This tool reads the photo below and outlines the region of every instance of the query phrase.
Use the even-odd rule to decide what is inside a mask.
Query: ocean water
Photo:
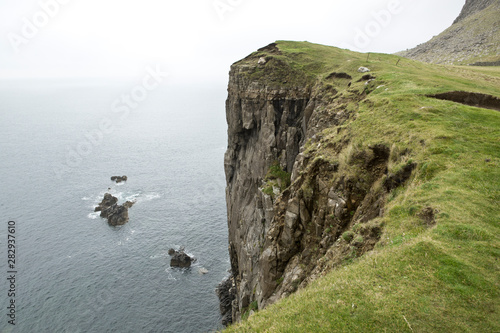
[[[149,92],[146,97],[126,112],[115,101],[132,90],[141,80],[127,82],[67,80],[63,81],[13,81],[0,83],[0,259],[1,301],[0,332],[209,332],[219,328],[219,308],[215,287],[227,275],[229,267],[223,164],[223,156],[227,141],[224,109],[225,85],[177,86],[168,82]],[[108,191],[123,201],[134,199],[136,203],[129,211],[130,220],[125,226],[112,228],[92,210]],[[11,220],[16,222],[16,279],[15,284],[16,326],[8,325],[7,236],[7,223]],[[173,269],[169,267],[168,249],[182,247],[198,259],[190,269]],[[127,175],[129,180],[119,186],[109,180],[112,175]],[[114,128],[103,133],[100,123],[110,121]],[[202,268],[208,270],[207,274],[199,273]]]

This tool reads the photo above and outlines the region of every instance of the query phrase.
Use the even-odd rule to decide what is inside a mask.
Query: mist
[[[20,2],[1,2],[0,7],[0,79],[17,78],[68,78],[141,77],[148,66],[161,66],[163,70],[169,72],[171,81],[180,83],[201,82],[225,82],[230,65],[257,49],[277,40],[297,40],[330,45],[362,52],[394,53],[423,43],[449,26],[457,16],[465,1],[447,0],[440,1],[390,0],[325,1],[321,0],[304,1],[224,0],[163,1],[155,0],[109,0],[105,2],[94,0],[79,1],[75,0],[31,0]]]

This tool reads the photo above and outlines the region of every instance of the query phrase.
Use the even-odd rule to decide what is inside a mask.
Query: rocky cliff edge
[[[391,157],[395,163],[404,160],[408,152],[391,150],[389,145],[381,143],[362,148],[353,146],[351,142],[352,133],[342,127],[345,123],[355,118],[359,103],[376,87],[375,76],[359,71],[359,63],[350,58],[351,52],[337,50],[339,68],[329,70],[326,63],[308,61],[306,55],[298,50],[282,54],[279,45],[294,45],[286,42],[272,44],[234,64],[231,68],[226,106],[229,142],[224,162],[227,182],[226,190],[229,232],[229,245],[233,284],[236,294],[232,304],[232,320],[238,320],[250,308],[262,308],[306,285],[333,267],[349,258],[359,256],[372,249],[379,239],[382,225],[376,219],[384,213],[384,198],[387,193],[404,182],[411,174],[415,164],[409,162],[396,174],[389,174],[388,165]],[[320,55],[328,47],[304,43]]]

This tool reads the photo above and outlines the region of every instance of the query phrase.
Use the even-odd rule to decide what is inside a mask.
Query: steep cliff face
[[[466,65],[470,64],[485,65],[496,65],[500,64],[500,4],[498,0],[467,0],[460,14],[454,22],[453,25],[440,34],[429,41],[409,50],[399,53],[405,57],[430,63],[447,64],[457,64]]]
[[[275,209],[272,196],[264,194],[261,190],[262,183],[271,165],[278,160],[285,170],[292,170],[295,159],[305,138],[306,130],[306,122],[305,111],[307,107],[311,108],[311,88],[305,84],[286,87],[266,83],[266,80],[253,81],[250,77],[252,73],[265,68],[265,64],[258,64],[259,57],[253,57],[241,63],[236,63],[231,67],[227,104],[227,115],[229,144],[225,157],[225,167],[227,183],[227,200],[231,265],[237,288],[237,298],[233,305],[233,317],[238,318],[241,309],[247,308],[251,302],[257,300],[257,292],[267,294],[269,289],[260,285],[259,280],[261,269],[259,260],[265,240],[275,215]],[[269,58],[269,62],[278,62],[274,65],[287,70],[286,65]]]
[[[304,70],[293,61],[305,57],[300,51],[282,54],[277,44],[271,44],[237,63],[231,67],[227,101],[226,105],[229,143],[225,158],[230,257],[236,295],[232,305],[232,319],[237,320],[250,308],[262,308],[304,286],[348,258],[358,256],[373,248],[380,236],[381,225],[373,220],[383,214],[385,194],[402,183],[411,173],[413,165],[408,163],[398,174],[388,175],[388,164],[391,158],[397,163],[407,152],[395,151],[385,144],[377,144],[367,147],[354,146],[351,142],[352,133],[341,125],[354,119],[359,103],[375,88],[372,76],[359,73],[345,51],[339,59],[340,68],[327,72],[322,79],[310,78],[310,70]],[[326,70],[313,67],[313,71]]]

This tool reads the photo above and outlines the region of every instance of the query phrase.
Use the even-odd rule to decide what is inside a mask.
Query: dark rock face
[[[122,225],[128,222],[129,218],[128,212],[128,208],[133,206],[134,202],[128,201],[122,205],[117,204],[118,200],[117,198],[106,192],[103,199],[99,205],[95,208],[95,212],[100,211],[100,216],[107,219],[110,226],[115,226]]]
[[[220,312],[222,317],[221,321],[224,326],[228,326],[228,325],[232,324],[232,306],[233,302],[236,298],[236,290],[233,277],[230,277],[225,280],[217,287],[216,292],[218,296],[220,305]]]
[[[111,180],[117,182],[115,183],[119,183],[127,181],[128,177],[124,175],[125,176],[113,176],[112,175]]]
[[[275,87],[256,82],[247,81],[245,72],[249,69],[243,65],[236,64],[231,67],[229,87],[229,94],[226,104],[229,142],[224,161],[227,185],[227,199],[231,268],[238,297],[234,301],[233,322],[239,319],[241,309],[248,307],[254,299],[252,295],[253,291],[258,289],[260,250],[274,215],[273,203],[271,197],[262,193],[259,189],[265,176],[271,165],[277,161],[285,172],[291,172],[305,136],[305,131],[315,103],[311,98],[310,87]],[[270,48],[277,53],[275,44]],[[258,57],[254,61],[257,66]],[[270,290],[274,285],[265,289]]]
[[[178,251],[174,250],[175,249],[170,249],[168,252],[169,255],[171,255],[171,259],[170,264],[171,267],[176,267],[185,268],[190,267],[192,262],[196,260],[195,259],[186,254],[182,249]]]

